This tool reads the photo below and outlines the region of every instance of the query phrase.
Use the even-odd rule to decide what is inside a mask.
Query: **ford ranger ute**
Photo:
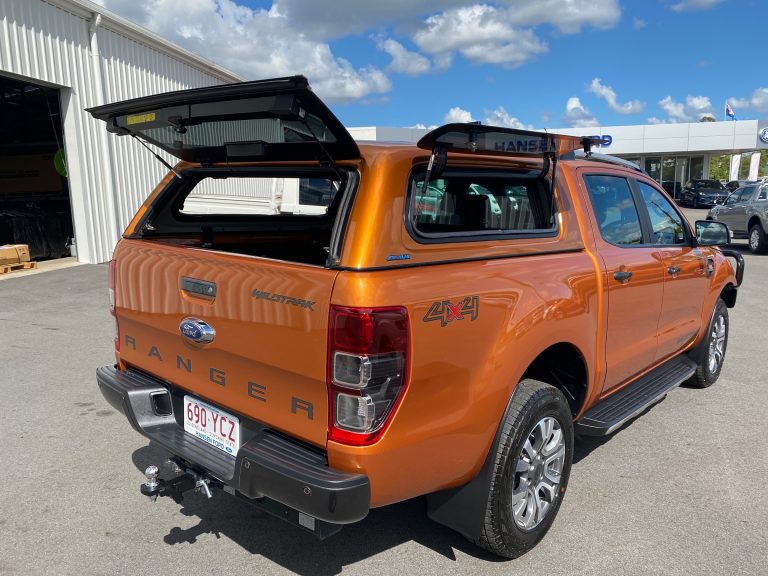
[[[173,92],[90,109],[115,134],[132,137],[179,160],[148,198],[123,234],[108,268],[116,363],[96,370],[99,387],[108,402],[124,414],[134,429],[173,455],[163,467],[149,466],[141,493],[178,499],[186,491],[230,493],[322,538],[366,517],[370,509],[425,495],[429,516],[499,556],[516,557],[533,547],[548,531],[566,494],[576,435],[608,435],[684,381],[701,388],[715,383],[722,369],[728,337],[728,308],[735,305],[744,258],[734,264],[718,246],[729,242],[728,228],[720,222],[688,222],[660,186],[632,163],[591,154],[593,139],[472,124],[448,124],[426,134],[416,145],[356,143],[301,76]]]

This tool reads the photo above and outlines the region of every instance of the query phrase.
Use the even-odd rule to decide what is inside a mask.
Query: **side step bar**
[[[666,362],[591,408],[576,422],[574,427],[576,432],[583,435],[596,436],[608,435],[666,395],[668,391],[680,385],[692,376],[696,369],[696,364],[684,354]]]

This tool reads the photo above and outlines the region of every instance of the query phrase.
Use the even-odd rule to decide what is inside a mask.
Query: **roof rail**
[[[597,153],[592,153],[588,154],[581,150],[574,150],[572,159],[587,160],[608,163],[618,165],[632,169],[643,174],[648,175],[646,171],[633,162],[617,157],[609,155]]]

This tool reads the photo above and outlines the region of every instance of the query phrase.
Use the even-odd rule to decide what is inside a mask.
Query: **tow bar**
[[[157,466],[153,465],[148,466],[145,471],[146,481],[140,485],[140,491],[154,503],[159,496],[168,496],[178,503],[182,502],[184,493],[192,489],[204,495],[208,498],[212,498],[211,488],[220,485],[218,481],[206,475],[186,467],[175,459],[170,459],[164,464],[174,473],[179,474],[175,478],[168,480],[159,479],[159,470]]]

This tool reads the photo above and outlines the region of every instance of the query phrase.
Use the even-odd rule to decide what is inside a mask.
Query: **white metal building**
[[[87,0],[0,0],[0,112],[4,124],[18,127],[12,134],[3,133],[0,145],[0,204],[45,196],[44,180],[58,182],[59,176],[46,177],[56,146],[64,148],[67,176],[61,185],[67,194],[79,261],[96,263],[108,260],[121,231],[125,228],[138,207],[166,171],[149,153],[129,138],[119,138],[107,133],[103,124],[90,117],[83,109],[106,103],[163,92],[237,81],[242,79],[221,67],[167,41]],[[49,144],[21,141],[26,129],[37,122],[44,131],[53,126],[52,134],[41,138]],[[18,117],[26,112],[30,116],[21,122]],[[41,92],[49,95],[40,100]]]

